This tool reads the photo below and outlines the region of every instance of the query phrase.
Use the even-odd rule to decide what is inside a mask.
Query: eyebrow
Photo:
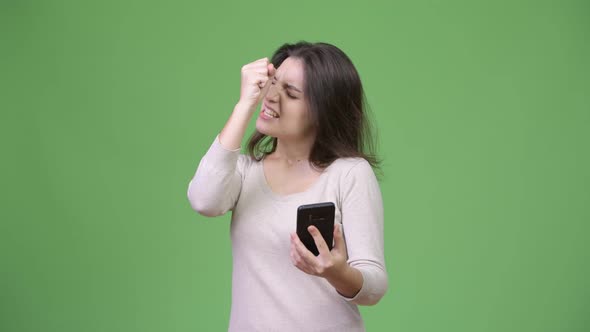
[[[293,85],[286,83],[285,82],[286,87],[292,89],[293,89],[301,93],[303,93],[302,91]],[[279,80],[275,77],[277,76],[274,76],[274,79],[278,81]]]

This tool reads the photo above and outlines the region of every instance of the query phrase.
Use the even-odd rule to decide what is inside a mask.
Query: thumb
[[[257,104],[260,103],[265,96],[269,90],[271,85],[272,85],[272,81],[276,71],[273,64],[271,63],[267,65],[268,72],[268,76],[269,78],[266,83],[261,89],[260,94],[257,100]]]
[[[272,80],[270,79],[268,79],[265,85],[261,88],[260,93],[258,97],[257,102],[258,104],[263,99],[269,90],[271,85],[272,85]]]

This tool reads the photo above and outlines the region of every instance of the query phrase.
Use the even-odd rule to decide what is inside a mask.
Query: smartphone
[[[303,205],[299,206],[297,212],[297,230],[296,232],[302,243],[316,256],[320,255],[313,238],[307,229],[310,225],[314,225],[321,233],[330,251],[333,246],[333,236],[334,226],[335,206],[333,202],[323,202],[322,203],[318,203]]]

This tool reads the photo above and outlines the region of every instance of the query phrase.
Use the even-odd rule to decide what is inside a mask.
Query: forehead
[[[304,71],[303,65],[302,61],[294,58],[288,57],[290,58],[285,59],[277,69],[276,74],[277,79],[280,80],[291,83],[295,83],[299,84],[303,83]]]

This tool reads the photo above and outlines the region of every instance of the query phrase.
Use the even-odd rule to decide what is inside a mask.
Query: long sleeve
[[[236,203],[240,193],[242,184],[242,174],[240,165],[240,149],[230,150],[223,147],[220,143],[218,134],[206,153],[201,159],[196,171],[188,186],[187,196],[192,208],[202,215],[210,217],[219,216],[233,209]]]
[[[374,305],[383,297],[388,287],[388,278],[384,261],[383,218],[383,205],[381,193],[377,179],[370,165],[367,160],[363,159],[352,167],[343,180],[342,197],[342,223],[348,254],[348,264],[360,271],[363,277],[363,284],[361,290],[352,298],[341,296],[347,301],[360,305]]]

